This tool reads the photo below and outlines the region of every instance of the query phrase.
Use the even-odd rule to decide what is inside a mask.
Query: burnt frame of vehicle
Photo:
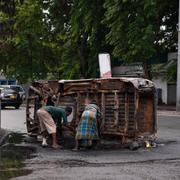
[[[146,138],[151,137],[155,135],[157,131],[156,104],[156,92],[154,84],[150,81],[146,79],[140,78],[110,78],[106,79],[90,79],[74,80],[52,81],[39,81],[34,83],[29,89],[29,95],[27,99],[26,119],[27,123],[27,130],[29,135],[33,136],[37,136],[39,133],[39,122],[36,113],[37,110],[40,106],[40,97],[50,96],[51,97],[56,96],[57,100],[55,105],[64,107],[67,106],[71,106],[73,109],[73,115],[72,124],[76,127],[80,118],[80,116],[84,107],[84,100],[89,97],[96,101],[101,110],[102,116],[101,132],[102,137],[118,137],[121,142],[125,143],[136,140],[139,138]],[[32,107],[34,111],[31,111]]]

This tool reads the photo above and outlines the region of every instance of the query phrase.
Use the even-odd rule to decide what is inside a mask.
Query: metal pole
[[[178,30],[178,53],[177,68],[177,83],[176,98],[176,111],[179,111],[180,113],[180,0],[179,1],[179,15]]]

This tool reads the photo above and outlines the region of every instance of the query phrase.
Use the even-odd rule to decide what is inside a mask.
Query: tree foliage
[[[111,54],[111,59],[120,59],[128,63],[139,61],[143,63],[145,72],[148,78],[150,78],[150,68],[149,59],[160,52],[176,50],[177,46],[177,31],[176,29],[178,17],[178,0],[171,1],[165,0],[99,0],[97,1],[83,0],[0,0],[0,30],[1,34],[0,41],[0,53],[1,69],[10,77],[14,76],[22,82],[29,80],[44,78],[66,79],[98,77],[98,53],[107,52]]]
[[[149,66],[148,60],[158,53],[168,49],[171,50],[175,47],[177,47],[176,40],[177,42],[177,33],[176,31],[178,6],[177,0],[170,3],[166,0],[165,1],[159,0],[122,0],[116,1],[106,0],[104,6],[107,10],[105,14],[105,18],[104,23],[106,23],[109,28],[109,32],[106,36],[106,40],[114,47],[113,51],[113,55],[127,62],[139,61],[143,62],[145,73],[147,78],[150,78]],[[174,22],[171,24],[170,22]]]

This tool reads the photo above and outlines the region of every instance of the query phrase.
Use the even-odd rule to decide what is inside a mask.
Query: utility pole
[[[179,1],[179,15],[178,30],[178,53],[177,68],[177,83],[176,98],[176,111],[179,111],[180,113],[180,0]]]

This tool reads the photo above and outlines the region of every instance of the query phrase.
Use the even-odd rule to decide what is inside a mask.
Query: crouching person
[[[72,109],[71,107],[67,107],[64,109],[59,107],[49,106],[43,106],[37,111],[37,115],[39,119],[41,132],[43,137],[42,147],[47,145],[46,140],[46,132],[52,136],[52,148],[57,149],[62,147],[57,143],[56,134],[57,126],[60,126],[61,123],[66,124],[67,124],[67,116],[71,115]],[[63,123],[62,121],[63,118]]]
[[[95,101],[92,101],[90,104],[90,100],[86,100],[84,113],[83,111],[79,124],[77,128],[76,137],[76,144],[74,150],[76,151],[80,149],[80,147],[90,148],[98,142],[99,142],[99,128],[100,110]]]

